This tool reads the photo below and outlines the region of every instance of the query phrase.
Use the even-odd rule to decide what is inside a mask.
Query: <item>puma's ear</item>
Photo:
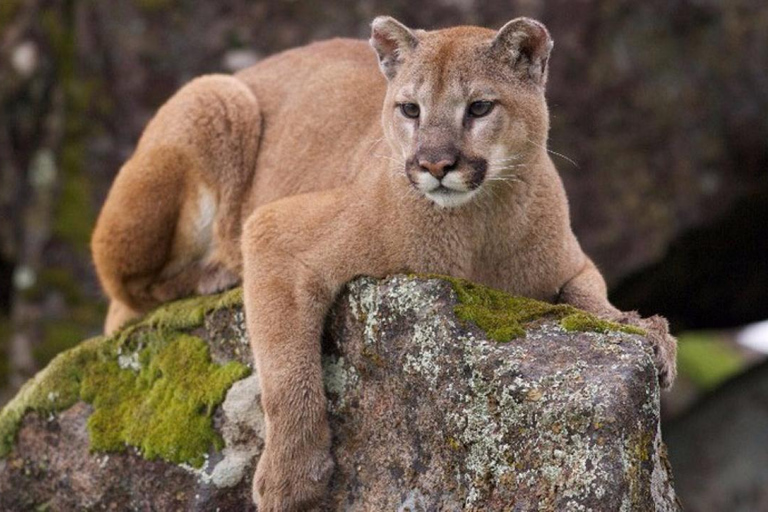
[[[372,23],[372,34],[369,42],[376,51],[378,55],[380,68],[387,79],[391,80],[396,74],[399,67],[403,62],[403,58],[418,45],[418,39],[414,32],[393,18],[386,16],[378,16]]]
[[[500,29],[493,41],[492,48],[499,53],[500,58],[508,62],[522,78],[526,78],[543,87],[546,83],[547,73],[547,65],[553,42],[548,31],[544,25],[532,19],[522,17],[510,21]]]

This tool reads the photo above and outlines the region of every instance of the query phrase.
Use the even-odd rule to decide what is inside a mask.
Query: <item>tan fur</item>
[[[512,21],[498,32],[471,26],[431,32],[412,31],[390,18],[376,18],[371,41],[381,62],[364,42],[336,39],[280,54],[234,76],[209,76],[192,81],[167,102],[148,126],[135,153],[119,173],[99,219],[93,239],[94,261],[111,303],[107,331],[164,301],[199,291],[211,292],[243,280],[247,321],[262,387],[266,424],[266,446],[253,482],[261,510],[295,510],[315,505],[322,496],[333,467],[320,364],[320,337],[325,315],[345,282],[358,275],[382,276],[398,272],[448,273],[528,297],[570,303],[609,318],[651,327],[663,384],[668,385],[674,376],[675,345],[662,318],[644,319],[617,311],[607,300],[604,281],[572,233],[564,187],[545,149],[548,126],[544,89],[551,39],[542,25],[526,18]],[[470,102],[493,99],[494,107],[486,117],[470,119],[465,112]],[[421,106],[419,120],[405,117],[397,104],[407,101]],[[444,173],[442,184],[454,191],[430,191]]]

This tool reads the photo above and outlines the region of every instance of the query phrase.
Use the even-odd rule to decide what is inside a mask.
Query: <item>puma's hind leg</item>
[[[243,197],[249,189],[255,166],[261,122],[257,99],[243,83],[233,77],[213,75],[195,80],[183,88],[162,107],[146,129],[133,156],[120,170],[99,216],[92,240],[93,258],[101,283],[112,301],[106,331],[114,331],[128,319],[139,315],[163,302],[199,292],[212,292],[234,285],[240,278],[241,260],[239,241]]]
[[[105,333],[110,334],[116,331],[127,324],[127,323],[140,317],[142,314],[134,310],[117,300],[113,299],[110,302],[104,326]]]

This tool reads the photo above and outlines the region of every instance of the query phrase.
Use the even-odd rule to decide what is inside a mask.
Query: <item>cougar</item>
[[[567,303],[611,320],[639,325],[649,332],[662,385],[669,386],[674,377],[676,345],[664,319],[620,312],[608,302],[605,281],[572,232],[564,187],[546,149],[549,120],[545,91],[552,40],[543,24],[523,17],[511,21],[497,31],[470,26],[433,31],[412,30],[388,16],[374,19],[370,43],[339,38],[280,53],[234,75],[210,75],[191,81],[162,106],[145,130],[135,152],[119,172],[100,215],[91,243],[96,269],[111,302],[105,330],[109,332],[163,302],[195,293],[211,293],[242,282],[247,324],[261,386],[266,425],[265,447],[254,478],[254,497],[262,512],[304,509],[322,501],[333,467],[321,370],[320,339],[326,313],[345,283],[358,275],[382,276],[401,272],[450,274],[535,299]]]

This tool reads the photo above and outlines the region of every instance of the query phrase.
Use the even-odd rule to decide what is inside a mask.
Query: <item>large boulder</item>
[[[329,320],[323,358],[336,464],[327,510],[678,510],[659,426],[659,389],[649,348],[641,335],[569,308],[521,299],[456,280],[398,276],[379,281],[363,277],[349,284]],[[112,338],[94,338],[59,356],[22,389],[0,414],[0,510],[20,510],[43,506],[50,510],[95,509],[179,510],[250,510],[251,477],[263,445],[263,418],[259,404],[260,391],[245,334],[239,289],[217,297],[196,298],[166,306]]]

